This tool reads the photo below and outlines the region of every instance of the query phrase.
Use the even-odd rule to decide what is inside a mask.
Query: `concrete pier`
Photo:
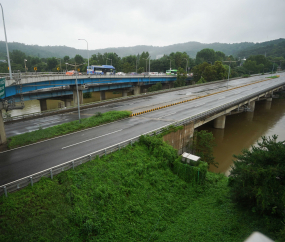
[[[214,120],[214,128],[220,129],[224,129],[225,127],[226,116],[224,115],[223,115],[219,117]]]
[[[248,106],[252,112],[255,110],[255,101],[251,101],[248,105]]]
[[[100,101],[106,100],[106,98],[105,91],[100,91]]]
[[[47,109],[47,99],[40,99],[39,102],[40,100],[40,105],[41,111],[46,111]]]
[[[134,93],[134,95],[137,95],[141,93],[141,89],[140,91],[141,87],[139,86],[135,86],[133,87]]]

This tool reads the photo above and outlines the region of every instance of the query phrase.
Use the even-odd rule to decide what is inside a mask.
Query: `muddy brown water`
[[[213,129],[213,121],[199,127],[198,130],[207,130],[213,133],[217,145],[214,149],[215,160],[220,164],[218,168],[211,166],[209,169],[210,171],[223,173],[229,175],[231,167],[233,164],[233,154],[240,154],[243,149],[247,149],[256,144],[257,141],[260,141],[262,136],[271,136],[277,133],[278,137],[277,141],[281,141],[285,140],[285,99],[273,99],[272,102],[260,101],[256,102],[254,112],[246,112],[228,116],[226,118],[225,130]]]

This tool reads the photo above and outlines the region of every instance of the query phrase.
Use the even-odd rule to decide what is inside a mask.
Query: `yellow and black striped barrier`
[[[140,112],[134,113],[130,115],[131,117],[140,115],[146,113],[154,111],[165,108],[176,105],[187,102],[191,101],[205,97],[213,95],[224,92],[235,89],[243,87],[250,85],[251,85],[262,82],[266,81],[268,80],[261,80],[263,81],[258,81],[253,83],[247,84],[241,86],[235,87],[225,90],[220,91],[218,92],[205,95],[190,99],[178,102],[171,104],[170,104],[163,106],[151,109]]]

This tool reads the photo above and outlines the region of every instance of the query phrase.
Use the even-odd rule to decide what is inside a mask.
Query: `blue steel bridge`
[[[5,98],[8,99],[13,97],[16,102],[20,102],[22,93],[24,101],[38,99],[46,99],[67,96],[73,95],[76,90],[76,76],[57,75],[59,74],[37,75],[22,75],[19,80],[6,80],[6,89]],[[171,84],[176,80],[176,76],[169,76],[165,75],[161,76],[145,76],[141,75],[131,76],[120,76],[112,75],[108,76],[88,75],[79,75],[77,78],[79,89],[81,93],[90,92],[102,92],[110,90],[121,90],[126,93],[131,91],[135,94],[139,94],[144,86],[146,88],[149,86],[160,82],[172,86]],[[186,79],[191,81],[191,76]]]

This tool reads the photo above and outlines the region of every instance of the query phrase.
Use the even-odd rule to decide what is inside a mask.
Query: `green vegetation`
[[[243,150],[241,155],[235,155],[236,160],[230,176],[229,185],[231,188],[231,192],[233,199],[244,206],[248,207],[254,211],[262,213],[275,214],[280,217],[284,216],[285,200],[285,190],[284,186],[285,168],[285,145],[283,144],[285,141],[277,142],[277,136],[275,135],[271,138],[262,137],[262,142],[258,142],[258,146],[253,146],[251,150]]]
[[[214,147],[216,146],[215,139],[212,133],[213,132],[207,132],[206,130],[202,130],[200,131],[196,131],[194,132],[192,148],[193,153],[198,156],[202,158],[200,159],[208,163],[208,165],[213,165],[217,167],[218,167],[218,162],[216,162],[214,157],[213,154]]]
[[[271,76],[266,78],[270,78],[274,79],[280,77],[278,76]]]
[[[41,129],[27,133],[14,136],[8,139],[8,148],[14,148],[26,145],[47,139],[66,134],[81,130],[88,128],[94,127],[106,123],[111,122],[128,117],[130,116],[131,112],[127,111],[110,111],[102,114],[98,113],[92,117],[81,119],[81,123],[78,121],[74,121],[58,125],[44,129]]]
[[[158,137],[143,136],[139,142],[104,157],[96,159],[78,167],[55,176],[53,180],[44,177],[40,182],[15,193],[0,197],[0,241],[219,241],[244,241],[253,231],[257,230],[274,239],[281,223],[267,216],[260,217],[258,214],[238,208],[231,200],[228,194],[227,178],[220,174],[207,173],[207,178],[198,185],[196,181],[185,182],[181,177],[187,178],[186,173],[178,174],[174,164],[177,160],[176,151]]]
[[[177,87],[181,87],[186,85],[186,80],[187,76],[185,70],[183,68],[179,67],[177,73],[177,79],[174,83],[174,86]]]
[[[91,92],[85,92],[87,93],[83,93],[83,98],[91,98],[92,96]]]
[[[155,83],[157,84],[151,86],[151,87],[148,88],[148,92],[152,92],[162,90],[162,85],[160,81],[159,83]]]

